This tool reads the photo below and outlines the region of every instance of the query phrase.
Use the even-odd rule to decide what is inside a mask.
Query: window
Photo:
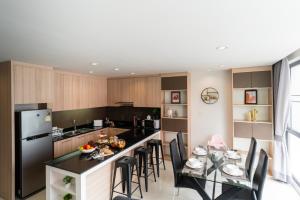
[[[291,65],[291,94],[290,98],[291,102],[291,108],[289,124],[288,131],[288,147],[290,156],[291,166],[291,170],[294,181],[300,186],[300,172],[299,168],[300,164],[300,158],[299,154],[300,150],[300,61],[296,62]]]

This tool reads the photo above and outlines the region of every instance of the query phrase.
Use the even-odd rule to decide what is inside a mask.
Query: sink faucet
[[[73,120],[74,131],[76,132],[77,131],[76,120]]]
[[[106,117],[105,124],[109,127],[114,127],[115,125],[113,121],[110,121],[108,117]]]

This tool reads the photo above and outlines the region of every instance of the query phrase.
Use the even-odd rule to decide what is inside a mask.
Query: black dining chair
[[[233,186],[218,197],[216,200],[228,200],[226,199],[235,200],[261,200],[262,198],[262,194],[266,177],[267,173],[268,165],[268,157],[267,153],[263,150],[260,151],[259,159],[253,178],[252,183],[252,187],[248,189],[235,187]]]
[[[117,196],[112,200],[134,200],[136,199],[132,199],[124,196]]]
[[[246,158],[245,167],[246,175],[249,180],[251,180],[252,175],[255,156],[256,153],[257,143],[256,139],[253,137],[252,136],[251,141],[248,153]]]
[[[177,139],[179,151],[180,155],[181,161],[182,166],[184,166],[184,165],[188,159],[187,157],[187,153],[186,152],[184,143],[183,139],[183,135],[182,131],[179,131],[177,134]]]
[[[184,175],[181,171],[182,171],[183,167],[181,163],[181,159],[178,150],[178,146],[175,138],[170,143],[170,152],[173,169],[174,177],[174,186],[177,188],[188,188],[196,190],[203,199],[204,200],[210,200],[210,198],[205,191],[205,185],[206,181],[201,179],[188,176]]]

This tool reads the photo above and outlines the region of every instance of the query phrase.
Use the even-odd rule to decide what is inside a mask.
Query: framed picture
[[[171,91],[171,103],[174,104],[180,104],[180,98],[181,100],[180,96],[180,92],[178,91]]]
[[[245,90],[245,104],[257,104],[257,90]]]

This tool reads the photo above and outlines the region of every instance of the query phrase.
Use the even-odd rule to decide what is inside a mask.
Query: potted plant
[[[64,185],[65,183],[65,188],[70,188],[71,186],[71,182],[73,178],[74,177],[66,176],[63,178]]]
[[[70,193],[66,194],[63,198],[63,200],[71,200],[72,199],[72,195]]]
[[[160,112],[158,108],[154,108],[152,111],[152,115],[154,120],[160,119],[159,118]]]

